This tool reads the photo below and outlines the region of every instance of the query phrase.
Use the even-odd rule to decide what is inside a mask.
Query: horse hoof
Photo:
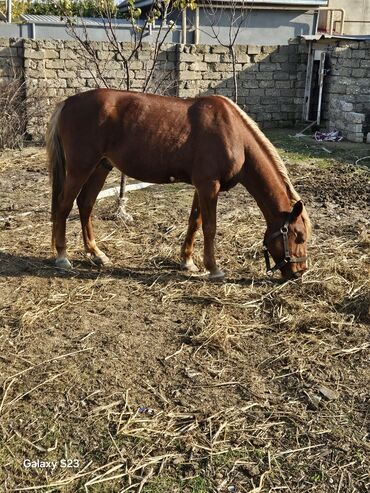
[[[92,262],[96,265],[100,267],[106,267],[112,264],[109,258],[103,253],[99,254],[101,255],[91,255],[90,258]]]
[[[209,274],[208,279],[213,281],[216,280],[220,280],[224,279],[225,275],[223,271],[219,270],[216,271]]]
[[[65,257],[60,257],[55,260],[55,264],[57,268],[63,269],[70,270],[72,269],[72,265],[69,260]]]
[[[193,261],[189,262],[185,262],[181,264],[181,268],[190,272],[199,272],[199,270],[197,266],[195,265]]]

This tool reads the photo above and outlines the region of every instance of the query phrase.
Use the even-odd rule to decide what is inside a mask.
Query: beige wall
[[[332,8],[343,8],[345,11],[345,15],[344,34],[355,35],[370,35],[370,0],[329,0],[328,6]],[[339,23],[335,23],[336,30],[339,31]],[[336,14],[335,19],[339,19],[339,14]]]

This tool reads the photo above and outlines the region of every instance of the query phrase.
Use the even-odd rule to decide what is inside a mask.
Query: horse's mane
[[[276,168],[276,170],[281,177],[286,187],[289,198],[292,206],[301,199],[299,195],[294,188],[291,182],[285,165],[275,147],[260,129],[257,123],[251,118],[234,102],[225,96],[217,95],[217,97],[225,100],[236,110],[253,134],[256,140],[266,151],[270,157],[273,164]],[[306,229],[307,239],[311,236],[311,222],[307,213],[305,206],[303,206],[302,217]]]

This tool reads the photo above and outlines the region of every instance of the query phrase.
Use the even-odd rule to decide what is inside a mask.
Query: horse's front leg
[[[217,180],[197,187],[202,218],[202,224],[204,239],[204,267],[210,272],[209,279],[220,279],[224,277],[224,273],[218,268],[215,259],[214,244],[216,233],[216,214],[218,197],[220,189],[220,184]]]
[[[85,251],[94,263],[100,266],[106,266],[110,264],[109,258],[97,247],[93,230],[91,214],[98,195],[103,186],[111,167],[104,162],[100,163],[83,187],[77,198],[77,202],[79,210]]]
[[[197,272],[199,269],[194,263],[192,256],[193,256],[195,237],[196,233],[199,229],[202,223],[202,219],[201,214],[198,194],[195,190],[190,216],[189,217],[188,228],[186,236],[183,244],[181,250],[181,258],[182,262],[181,266],[182,268],[192,272]]]

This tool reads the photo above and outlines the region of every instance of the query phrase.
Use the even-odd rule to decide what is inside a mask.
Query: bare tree
[[[211,34],[207,33],[209,35],[220,45],[228,48],[232,63],[234,89],[233,100],[238,104],[238,84],[236,68],[237,59],[236,58],[235,47],[242,27],[247,27],[250,15],[253,8],[254,0],[252,2],[248,2],[245,0],[231,0],[221,6],[220,4],[214,3],[210,0],[204,0],[203,6],[208,18],[210,22]],[[220,21],[223,16],[226,16],[228,24],[227,40],[222,37],[220,30]]]

